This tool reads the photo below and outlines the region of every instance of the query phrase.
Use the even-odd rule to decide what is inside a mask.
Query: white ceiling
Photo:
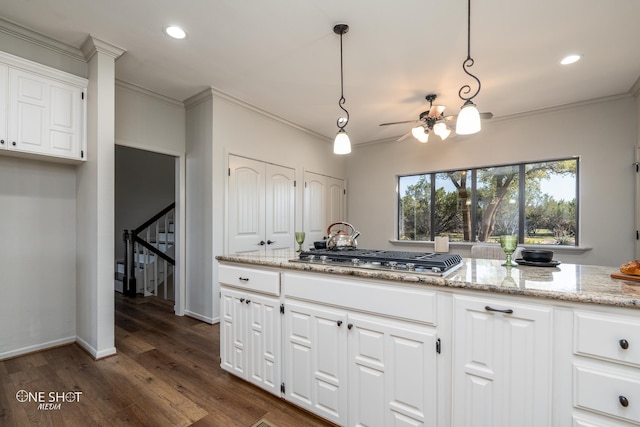
[[[410,129],[410,125],[379,127],[379,123],[416,119],[427,104],[423,97],[431,92],[439,95],[437,103],[447,105],[446,114],[456,114],[463,102],[457,95],[461,85],[474,83],[463,73],[461,65],[467,54],[467,2],[463,0],[176,0],[0,0],[0,14],[3,18],[78,48],[89,34],[127,50],[116,64],[117,78],[181,101],[210,86],[316,133],[333,139],[339,114],[340,78],[340,38],[332,31],[335,23],[347,23],[351,29],[344,37],[344,94],[351,119],[346,128],[354,144],[398,137]],[[482,82],[482,90],[474,100],[481,111],[491,111],[496,117],[629,92],[640,75],[640,0],[472,0],[471,56],[476,60],[471,70]],[[180,24],[188,33],[187,39],[179,41],[168,38],[161,30],[169,24]],[[568,53],[581,53],[584,60],[569,66],[561,66],[558,61]]]

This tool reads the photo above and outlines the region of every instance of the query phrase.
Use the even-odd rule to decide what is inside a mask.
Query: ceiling
[[[425,96],[431,92],[439,95],[436,103],[448,106],[444,114],[456,114],[463,102],[457,95],[461,85],[474,83],[463,73],[461,65],[467,54],[467,2],[463,0],[270,0],[133,0],[88,1],[84,0],[0,0],[0,17],[78,48],[89,34],[127,50],[116,64],[116,78],[181,101],[209,86],[332,140],[337,130],[336,121],[340,114],[340,37],[332,31],[335,23],[347,23],[351,28],[344,38],[344,94],[351,119],[346,128],[354,144],[397,138],[409,130],[411,125],[379,127],[379,123],[416,119],[426,108]],[[640,24],[640,2],[636,0],[473,0],[471,15],[471,55],[476,61],[471,70],[482,81],[482,88],[475,100],[480,111],[489,111],[498,117],[629,92],[640,75]],[[161,29],[170,24],[181,25],[188,34],[185,40],[172,40]],[[559,64],[560,59],[571,52],[583,55],[582,61],[565,67]]]

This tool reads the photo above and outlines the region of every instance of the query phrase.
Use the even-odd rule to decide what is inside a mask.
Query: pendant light
[[[343,106],[345,102],[343,84],[343,56],[342,39],[343,35],[347,33],[349,29],[349,26],[345,24],[338,24],[333,27],[333,32],[340,35],[340,69],[341,91],[341,96],[338,105],[345,113],[347,117],[339,117],[337,121],[338,131],[334,141],[334,145],[333,152],[336,154],[347,154],[351,152],[351,145],[349,137],[344,128],[347,124],[349,120],[349,113]]]
[[[480,80],[467,69],[474,65],[474,61],[471,56],[470,49],[470,30],[471,0],[468,0],[468,52],[467,57],[463,62],[462,66],[465,73],[477,81],[478,87],[474,94],[468,97],[464,96],[471,92],[471,88],[468,84],[461,87],[459,91],[459,97],[465,101],[457,117],[456,129],[456,133],[463,135],[478,133],[481,129],[480,115],[472,99],[477,96],[481,88]]]

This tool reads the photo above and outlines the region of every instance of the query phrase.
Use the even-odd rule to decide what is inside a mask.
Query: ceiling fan
[[[428,94],[425,99],[429,102],[429,109],[420,113],[418,120],[413,120],[387,123],[383,123],[378,126],[384,126],[411,123],[417,123],[419,124],[402,136],[396,141],[401,141],[411,135],[419,141],[423,143],[427,142],[430,134],[434,133],[444,140],[454,131],[450,126],[454,126],[457,115],[444,116],[444,111],[446,107],[442,105],[432,105],[438,95],[433,94]],[[493,117],[493,113],[480,113],[481,119],[489,119]]]

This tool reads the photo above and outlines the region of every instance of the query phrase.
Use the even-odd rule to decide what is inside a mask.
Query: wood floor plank
[[[278,427],[323,427],[332,425],[288,403],[284,400],[233,376],[220,368],[219,337],[219,325],[211,325],[189,317],[177,317],[172,312],[172,305],[150,298],[128,298],[116,293],[115,303],[115,334],[117,355],[96,361],[78,346],[74,344],[51,349],[0,362],[0,426],[40,426],[83,427],[88,425],[123,427],[134,426],[171,427],[178,426],[217,427],[250,427],[264,417]],[[14,395],[21,389],[32,391],[78,391],[82,393],[78,402],[64,403],[59,410],[42,410],[34,403],[19,403]]]

